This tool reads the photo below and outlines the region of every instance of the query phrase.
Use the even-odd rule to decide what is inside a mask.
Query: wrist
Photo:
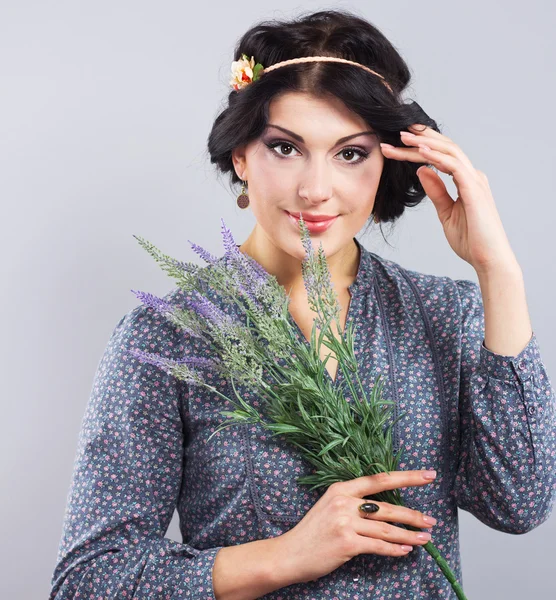
[[[279,536],[266,540],[271,543],[272,551],[271,577],[277,578],[275,583],[283,587],[300,583],[306,583],[312,579],[305,577],[302,568],[303,562],[297,552],[298,547],[291,530]]]
[[[502,276],[505,277],[511,277],[518,278],[522,276],[522,270],[520,265],[516,259],[509,259],[508,260],[492,263],[487,266],[484,266],[480,268],[475,268],[475,270],[479,279],[485,279]]]
[[[263,570],[267,579],[274,588],[278,589],[301,582],[298,578],[299,574],[296,568],[295,560],[292,560],[293,554],[289,546],[289,538],[286,533],[273,538],[259,540],[264,543],[262,552],[264,557],[265,568]]]
[[[220,549],[216,556],[213,571],[213,587],[216,600],[253,600],[294,583],[294,570],[288,567],[288,562],[282,559],[287,556],[284,545],[281,540],[282,536],[258,540],[236,545],[226,546]]]

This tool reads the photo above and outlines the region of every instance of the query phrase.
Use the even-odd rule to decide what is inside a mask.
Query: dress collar
[[[352,297],[366,291],[371,285],[373,277],[373,266],[371,254],[355,237],[353,239],[357,245],[360,251],[360,259],[356,276],[354,281],[348,288],[349,292]]]

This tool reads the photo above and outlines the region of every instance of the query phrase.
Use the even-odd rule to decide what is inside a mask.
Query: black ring
[[[376,504],[372,502],[365,502],[359,506],[359,510],[365,514],[374,513],[378,511],[380,507]]]

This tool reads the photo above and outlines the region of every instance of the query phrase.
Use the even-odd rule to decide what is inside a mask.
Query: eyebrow
[[[283,127],[273,124],[268,124],[267,127],[272,127],[280,130],[291,136],[300,142],[305,144],[305,141],[303,137]],[[368,134],[375,135],[377,133],[371,130],[367,130],[338,139],[334,145],[337,145],[359,136]]]

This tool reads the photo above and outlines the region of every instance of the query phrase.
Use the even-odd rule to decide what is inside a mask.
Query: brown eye
[[[353,147],[347,147],[340,151],[339,155],[343,155],[342,156],[344,160],[341,162],[352,165],[356,165],[362,162],[368,158],[369,153],[361,148]],[[352,160],[353,156],[358,156],[357,160]]]
[[[266,144],[269,149],[273,152],[273,154],[280,158],[284,158],[287,157],[292,156],[292,150],[296,150],[295,146],[291,143],[277,140],[273,142]],[[275,150],[279,149],[280,151]],[[285,149],[285,151],[281,151]]]

